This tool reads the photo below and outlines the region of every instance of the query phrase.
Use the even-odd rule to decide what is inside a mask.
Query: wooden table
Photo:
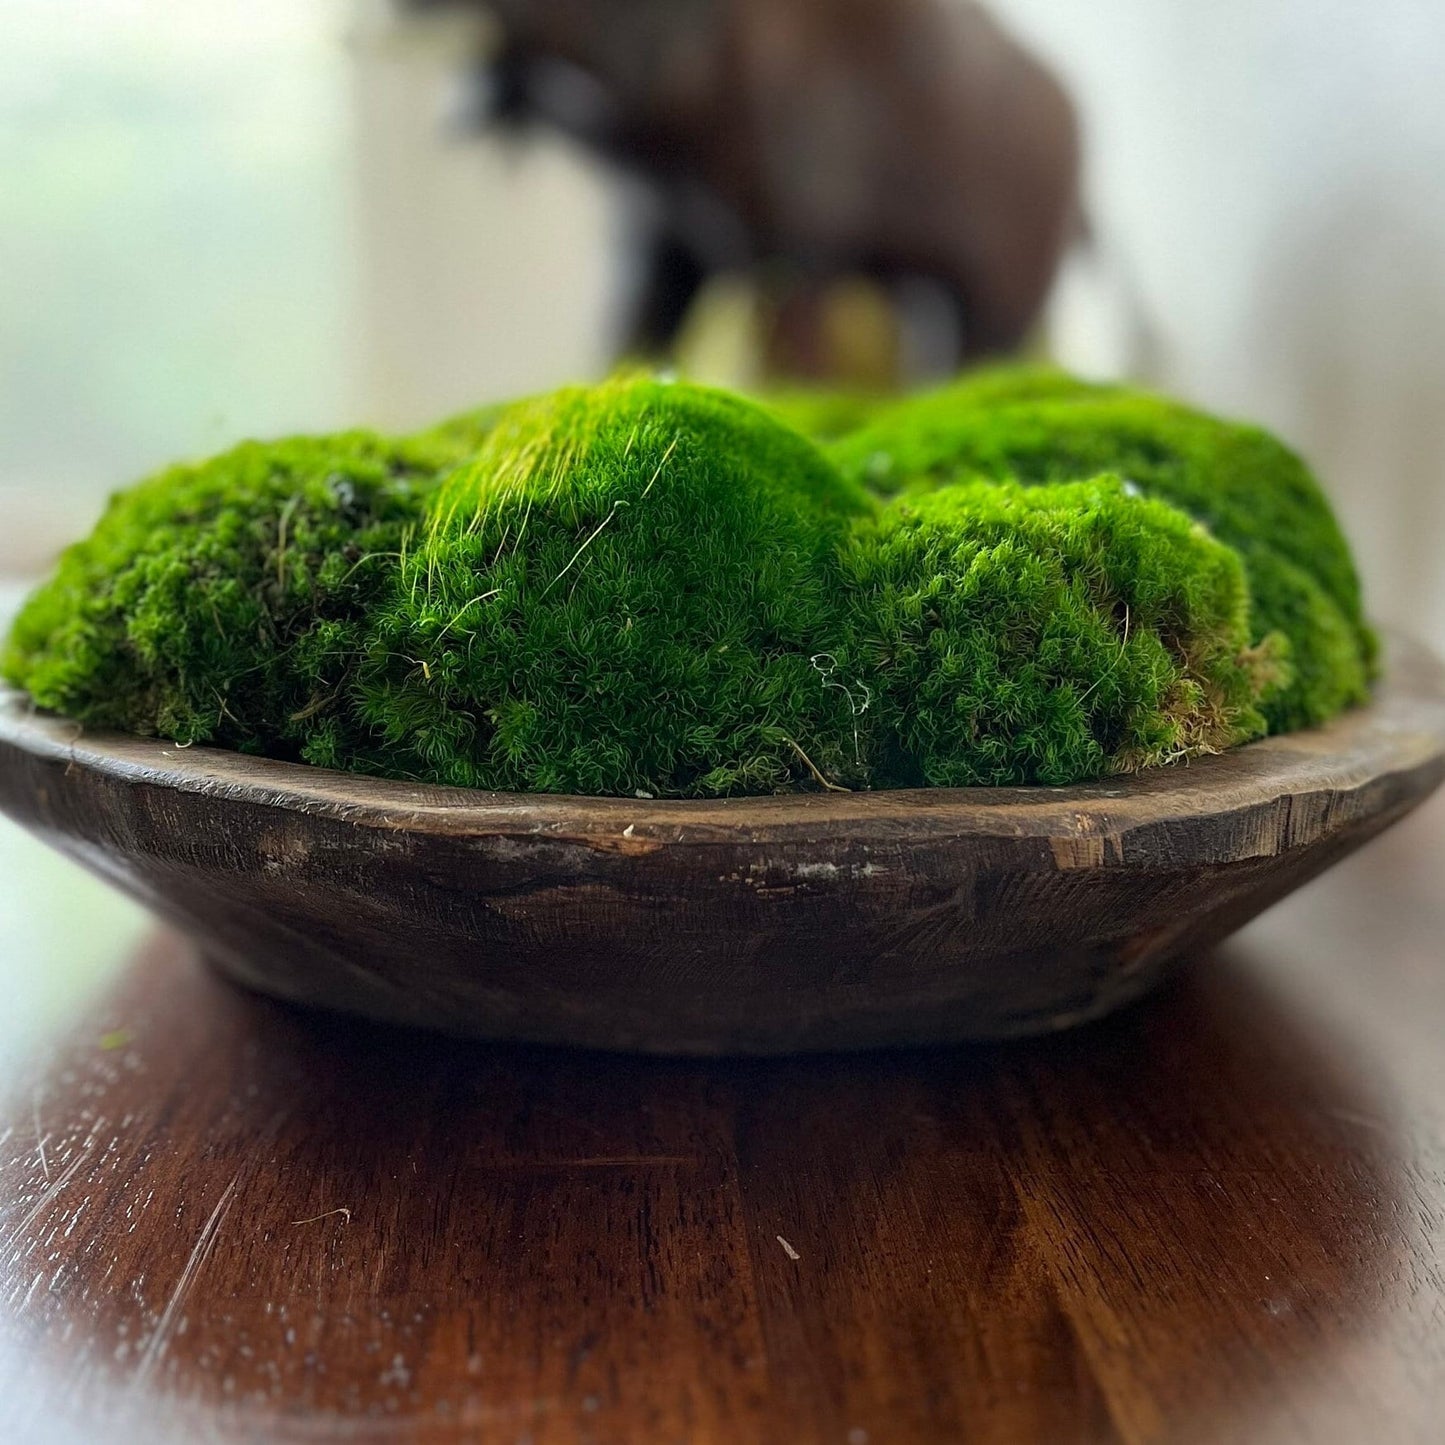
[[[0,1441],[29,1441],[775,1442],[779,1445],[1008,1441],[1435,1442],[1445,1438],[1445,806],[1440,800],[1279,909],[1218,957],[1194,960],[1162,995],[1107,1024],[1032,1045],[721,1064],[661,1061],[469,1045],[290,1012],[213,981],[172,937],[158,934],[107,994],[60,1026],[37,1058],[8,1061],[0,1140]]]

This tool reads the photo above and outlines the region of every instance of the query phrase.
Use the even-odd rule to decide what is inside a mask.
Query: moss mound
[[[1351,562],[1317,488],[1299,461],[1265,434],[1052,371],[985,372],[910,403],[804,397],[761,405],[705,388],[632,378],[464,414],[402,440],[361,432],[241,446],[209,462],[173,468],[122,494],[24,607],[5,649],[4,673],[40,703],[84,722],[378,774],[492,789],[688,797],[841,786],[1063,784],[1216,750],[1329,713],[1363,695],[1370,654]],[[790,408],[797,425],[841,436],[823,449],[780,418]]]
[[[357,431],[331,437],[244,444],[206,463],[173,467],[113,498],[91,535],[65,552],[55,573],[23,607],[7,643],[3,670],[41,704],[90,724],[344,766],[359,742],[342,705],[363,645],[363,621],[388,590],[395,562],[424,515],[425,499],[440,471],[464,452],[436,438],[400,442]]]
[[[1219,750],[1265,733],[1257,701],[1276,678],[1274,658],[1250,646],[1248,598],[1240,558],[1171,506],[1129,495],[1119,478],[1058,485],[964,484],[899,500],[889,507],[879,525],[860,533],[848,555],[860,671],[873,690],[877,725],[889,743],[879,774],[895,785],[1057,784]]]
[[[1315,724],[1367,696],[1376,645],[1362,614],[1359,583],[1349,550],[1319,486],[1301,459],[1268,433],[1254,427],[1227,423],[1165,400],[1110,386],[1093,386],[1056,371],[1008,368],[985,372],[893,406],[829,448],[844,475],[890,494],[973,478],[1014,479],[1027,483],[1052,483],[1110,471],[1201,521],[1243,558],[1253,601],[1256,642],[1278,633],[1289,645],[1290,679],[1264,707],[1271,728],[1280,731]]]
[[[435,499],[427,535],[399,569],[393,598],[376,613],[360,691],[374,740],[364,765],[464,785],[496,789],[683,796],[766,791],[803,782],[816,770],[831,778],[862,780],[847,710],[810,661],[838,640],[839,543],[851,518],[872,512],[867,495],[846,485],[807,441],[741,399],[691,386],[629,381],[593,389],[575,389],[519,405],[502,416],[473,460],[452,475]]]

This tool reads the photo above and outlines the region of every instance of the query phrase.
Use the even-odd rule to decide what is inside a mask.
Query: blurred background
[[[397,8],[378,0],[0,0],[0,573],[15,590],[90,523],[108,491],[175,457],[210,452],[242,437],[354,424],[407,425],[483,400],[598,374],[683,291],[690,305],[668,320],[675,351],[697,372],[728,381],[814,369],[823,335],[847,378],[869,380],[870,355],[900,378],[940,371],[981,344],[1019,346],[1094,375],[1128,374],[1208,407],[1273,426],[1315,463],[1357,546],[1374,615],[1445,645],[1445,49],[1445,8],[1435,0],[1098,0],[996,0],[990,8],[1017,45],[1005,44],[963,0],[882,0],[959,42],[915,46],[951,102],[970,104],[967,154],[953,154],[913,88],[867,72],[882,48],[846,45],[869,0],[609,0]],[[140,926],[132,910],[0,824],[0,946],[20,957],[109,955]],[[687,117],[725,167],[744,153],[809,214],[716,204],[717,185],[694,184],[688,147],[636,114],[652,30],[672,35],[664,80],[718,86],[714,111]],[[945,218],[953,173],[970,176],[964,225],[989,220],[988,187],[1021,186],[1007,218],[972,235],[972,268],[951,292],[907,231]],[[864,281],[812,286],[819,217],[845,223]],[[846,160],[861,153],[883,180],[856,207]],[[41,977],[19,1000],[40,1020],[64,990]],[[1040,234],[1060,244],[1025,276],[1004,274]],[[671,164],[666,216],[635,162]],[[756,174],[727,172],[734,199],[761,195]],[[488,110],[543,115],[537,125],[486,124]],[[528,9],[555,12],[557,31],[526,32]],[[37,889],[74,907],[26,908]],[[908,112],[913,130],[887,134],[891,116]],[[720,8],[737,14],[725,35],[712,28]]]
[[[553,126],[478,131],[469,68],[495,29],[478,9],[436,9],[402,20],[385,0],[0,0],[0,567],[34,571],[89,522],[106,492],[160,463],[250,435],[361,422],[391,425],[604,370],[617,337],[637,185]],[[1445,636],[1445,290],[1445,9],[1431,0],[1221,0],[1204,7],[1187,0],[996,0],[991,9],[1062,79],[1079,114],[1091,248],[1066,262],[1042,329],[1060,361],[1093,372],[1131,371],[1207,406],[1264,421],[1300,447],[1319,468],[1360,551],[1375,615]]]

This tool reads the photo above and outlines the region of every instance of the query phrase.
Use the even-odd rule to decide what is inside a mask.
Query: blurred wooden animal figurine
[[[1073,107],[1057,80],[972,0],[474,0],[497,21],[498,45],[484,69],[492,118],[554,125],[645,180],[650,202],[639,248],[638,285],[626,339],[630,352],[667,353],[703,284],[725,273],[758,277],[774,318],[769,370],[800,376],[823,376],[831,369],[820,337],[833,287],[863,279],[923,322],[929,370],[948,370],[964,359],[1015,349],[1035,323],[1078,219],[1079,140]]]

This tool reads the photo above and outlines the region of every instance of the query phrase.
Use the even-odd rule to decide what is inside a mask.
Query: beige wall
[[[362,336],[359,413],[384,425],[410,425],[475,403],[591,376],[605,368],[614,277],[614,234],[620,203],[613,186],[576,149],[546,137],[500,141],[463,133],[458,121],[465,58],[482,42],[480,27],[448,17],[399,29],[377,0],[358,0],[348,79],[353,125],[354,237],[362,281],[356,299]]]

